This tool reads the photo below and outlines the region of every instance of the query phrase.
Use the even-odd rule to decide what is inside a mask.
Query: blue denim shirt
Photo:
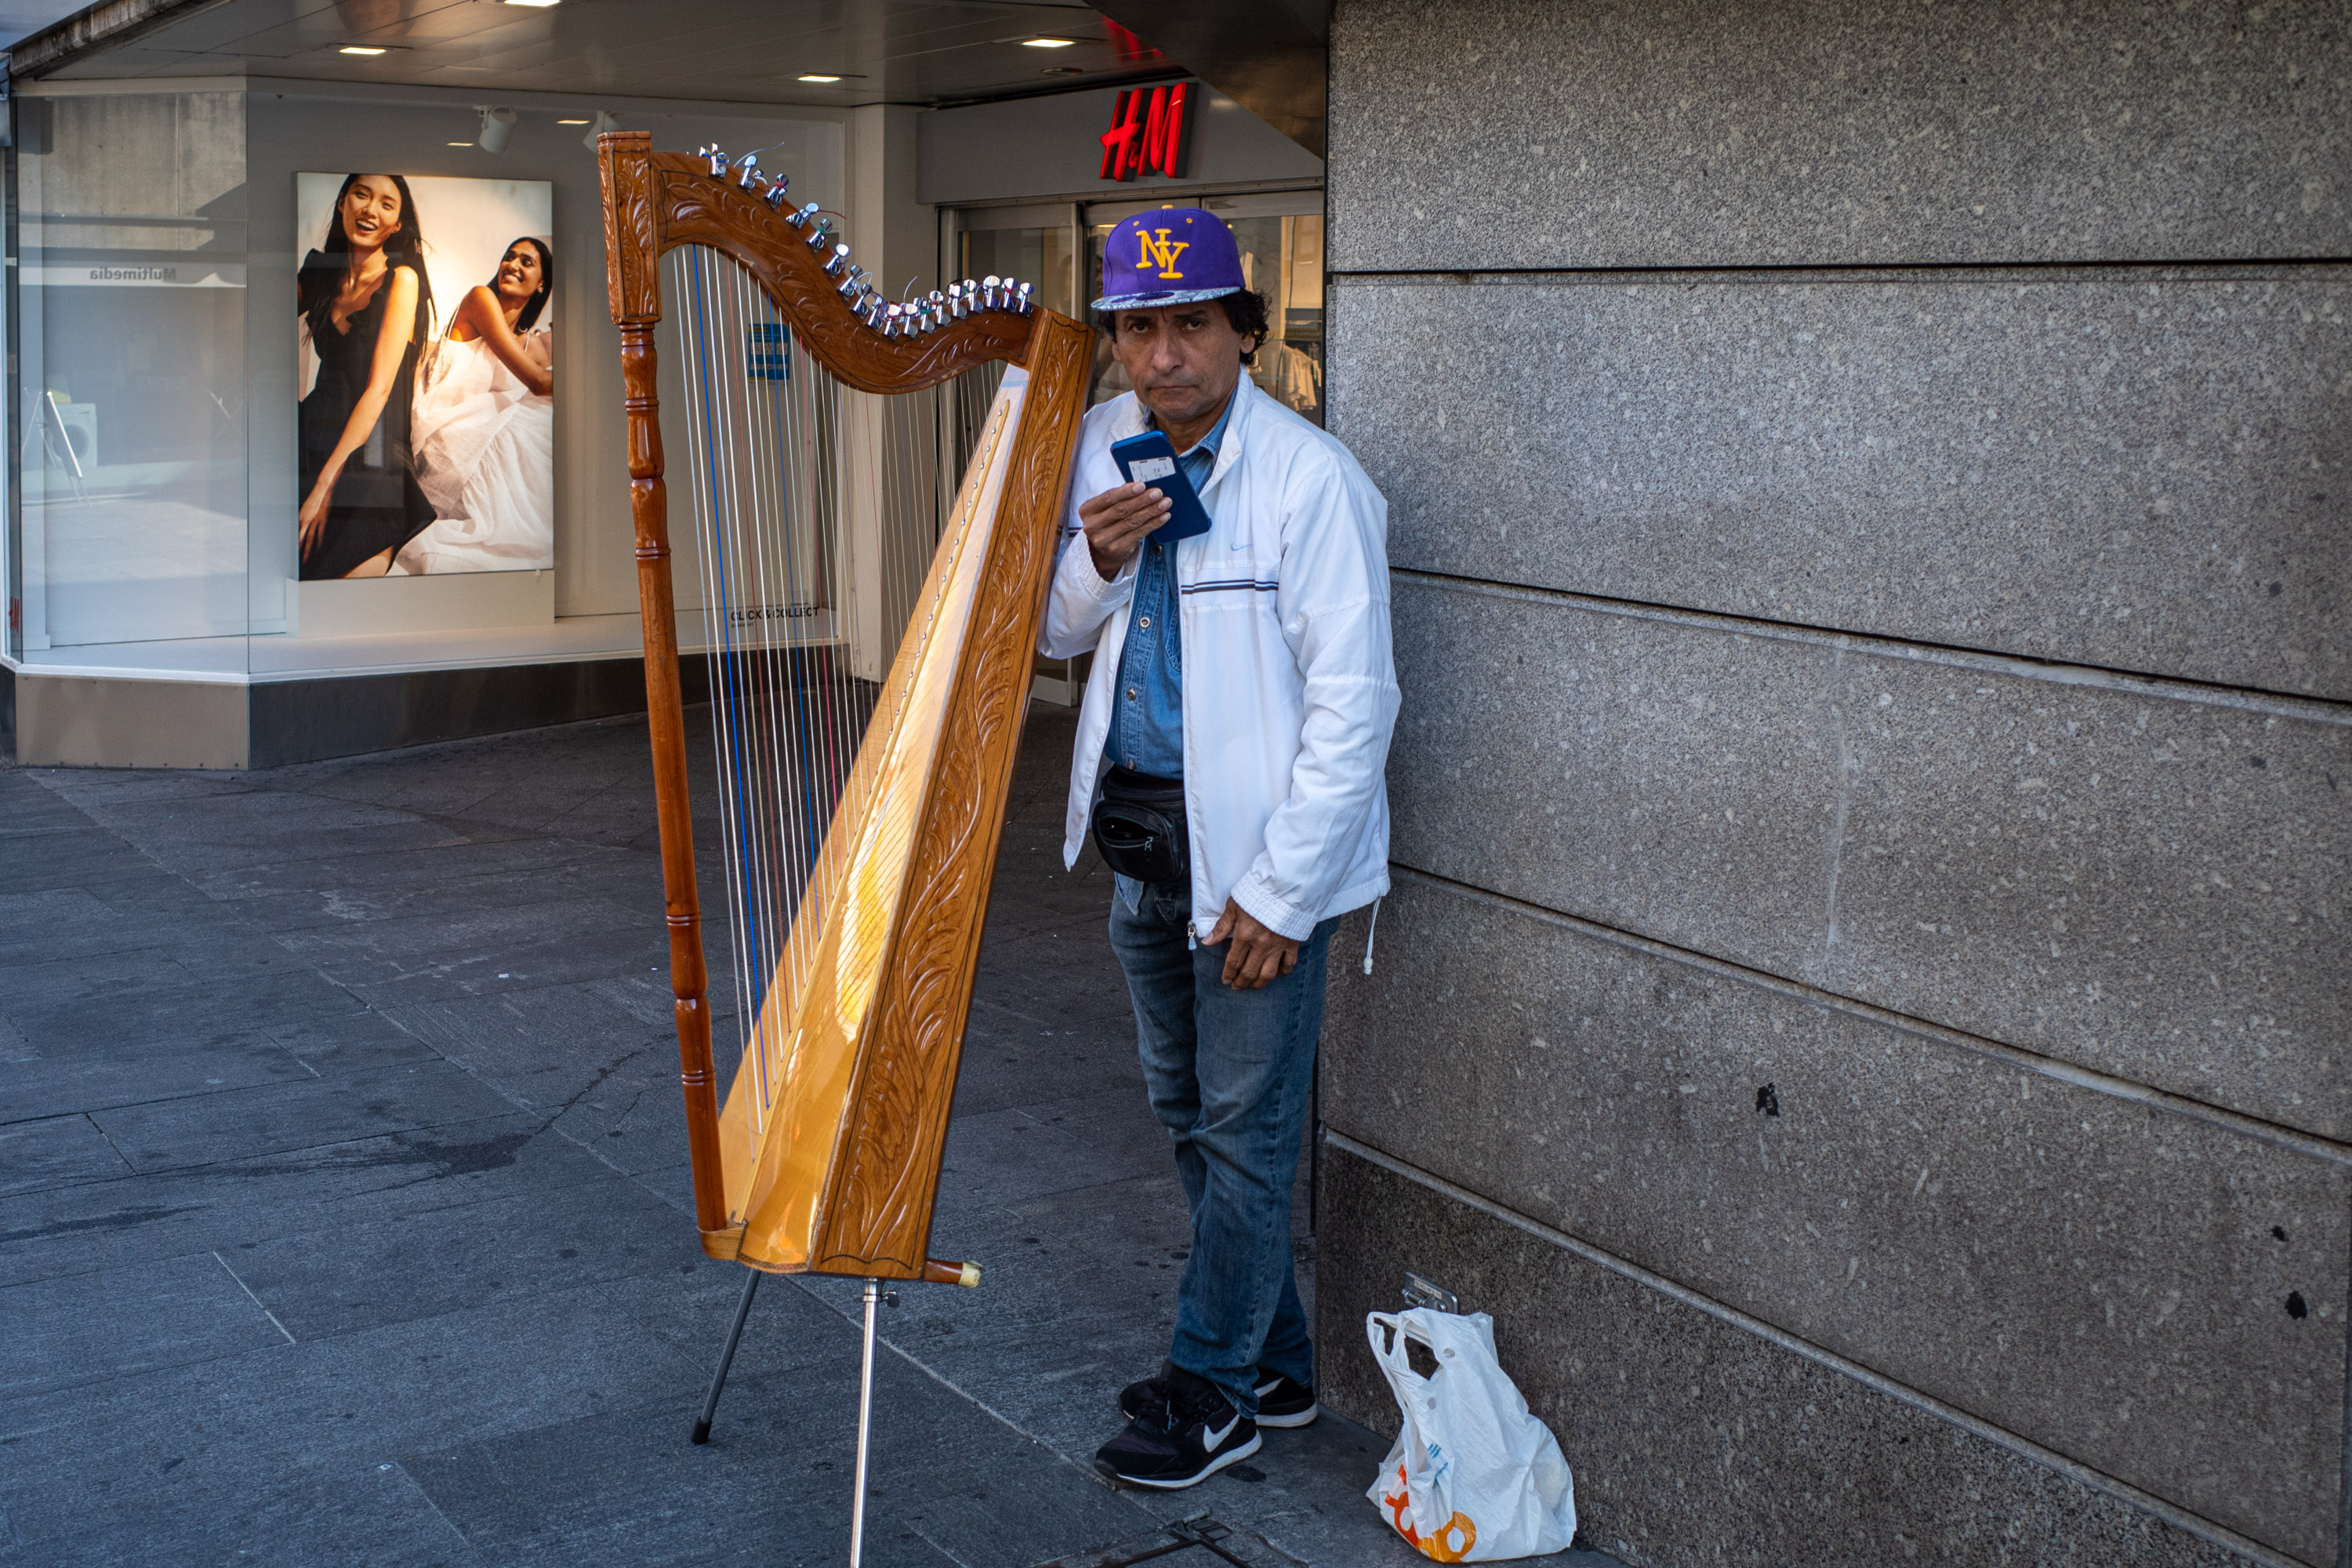
[[[1173,546],[1148,542],[1139,551],[1136,583],[1118,669],[1118,681],[1104,752],[1108,763],[1161,778],[1181,778],[1183,771],[1179,599]],[[1232,412],[1232,399],[1212,430],[1177,460],[1197,494],[1207,482]]]

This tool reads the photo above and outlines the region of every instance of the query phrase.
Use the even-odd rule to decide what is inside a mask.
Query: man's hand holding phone
[[[1139,482],[1129,482],[1101,493],[1082,503],[1078,513],[1097,575],[1106,582],[1113,580],[1135,554],[1145,539],[1169,520],[1173,503],[1160,491]]]

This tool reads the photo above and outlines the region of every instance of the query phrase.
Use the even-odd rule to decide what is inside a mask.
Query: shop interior
[[[1257,354],[1258,384],[1310,420],[1322,415],[1322,200],[1319,186],[1206,174],[1162,187],[975,205],[918,199],[917,110],[862,103],[855,72],[794,90],[791,103],[646,98],[595,89],[480,92],[448,84],[467,57],[455,37],[360,58],[325,37],[303,44],[302,79],[257,74],[253,38],[171,53],[187,23],[46,79],[19,83],[5,245],[11,268],[5,571],[9,608],[0,647],[20,695],[39,678],[149,686],[147,712],[172,711],[188,685],[248,689],[594,662],[619,670],[641,647],[617,337],[605,310],[595,132],[622,126],[651,130],[661,147],[758,150],[761,167],[835,217],[871,271],[919,293],[952,278],[994,275],[1032,281],[1040,303],[1077,316],[1096,291],[1102,237],[1128,212],[1177,201],[1203,203],[1235,226],[1251,282],[1272,298],[1281,335]],[[551,549],[547,565],[417,573],[399,560],[373,579],[309,580],[297,551],[303,496],[297,407],[318,372],[297,308],[298,273],[323,237],[298,231],[297,176],[389,167],[415,179],[531,182],[551,192],[551,297],[538,328],[551,358]],[[918,397],[877,401],[850,394],[820,423],[828,454],[808,465],[809,568],[772,605],[713,605],[693,528],[677,529],[679,645],[690,652],[729,648],[736,615],[762,639],[835,647],[840,667],[873,679],[887,661],[997,375],[988,372]],[[665,405],[688,395],[680,369],[717,352],[666,319],[659,342]],[[991,33],[960,47],[965,73],[992,91],[1023,47]],[[1091,81],[1168,68],[1078,39],[1070,48]],[[1074,702],[1087,672],[1084,660],[1039,665],[1036,697]],[[756,401],[798,358],[795,345],[741,365]],[[1096,402],[1125,389],[1106,352],[1096,365]],[[73,760],[169,762],[131,744]],[[956,88],[933,58],[919,86],[941,93]],[[991,112],[1081,101],[1013,99]],[[1249,117],[1212,95],[1203,115]],[[215,74],[166,75],[175,58]],[[432,330],[449,332],[448,301],[439,302]],[[197,753],[236,757],[239,741]]]

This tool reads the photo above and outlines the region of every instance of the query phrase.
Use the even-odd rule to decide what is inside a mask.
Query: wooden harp
[[[707,1253],[767,1271],[974,1281],[976,1270],[928,1258],[931,1216],[981,932],[1091,354],[1087,329],[1030,302],[1028,287],[993,279],[893,303],[874,289],[814,204],[798,208],[747,159],[654,153],[646,132],[619,132],[598,139],[611,310],[621,335],[650,731],[697,1224]],[[710,651],[712,746],[707,764],[689,755],[657,382],[667,264],[693,484],[690,529],[682,536]],[[737,1001],[726,1030],[742,1049],[723,1106],[717,1092],[695,843],[696,805],[717,816]],[[708,799],[689,800],[689,778],[708,765]]]

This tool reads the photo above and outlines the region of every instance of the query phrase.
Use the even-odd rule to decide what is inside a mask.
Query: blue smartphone
[[[1123,477],[1132,482],[1141,482],[1159,491],[1173,504],[1169,521],[1149,536],[1150,543],[1168,544],[1210,531],[1211,521],[1181,466],[1165,433],[1152,430],[1114,443],[1109,450]]]

